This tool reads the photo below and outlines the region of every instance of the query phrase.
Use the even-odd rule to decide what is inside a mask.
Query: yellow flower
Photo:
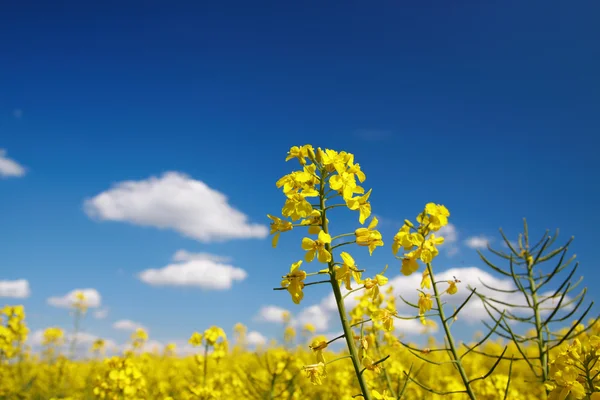
[[[425,263],[431,263],[434,257],[436,257],[439,253],[439,252],[436,246],[444,242],[444,237],[435,237],[435,234],[432,233],[430,237],[424,242],[423,242],[420,254],[420,259]]]
[[[423,294],[421,291],[419,294],[418,306],[419,308],[419,314],[422,315],[431,310],[433,303],[432,299],[430,294]]]
[[[321,378],[326,376],[325,369],[325,364],[321,362],[317,364],[308,365],[303,367],[307,377],[308,377],[313,385],[321,385],[322,383]]]
[[[442,205],[438,205],[434,203],[428,203],[425,208],[424,212],[417,217],[417,221],[423,226],[427,226],[429,231],[438,231],[442,227],[448,225],[448,218],[450,214],[447,208]]]
[[[457,293],[458,289],[457,285],[457,281],[454,281],[450,280],[446,282],[448,282],[449,286],[446,291],[448,294],[452,295]]]
[[[227,339],[226,335],[222,328],[221,328],[217,326],[212,326],[206,330],[205,331],[203,335],[206,342],[209,346],[215,346],[216,343],[219,338],[221,338],[225,341]]]
[[[358,163],[354,164],[354,156],[350,153],[350,158],[347,163],[347,168],[346,172],[353,174],[355,174],[358,179],[361,183],[365,181],[366,180],[366,176]]]
[[[328,172],[337,171],[338,175],[345,171],[347,164],[353,156],[349,153],[343,152],[338,152],[334,150],[328,149],[324,151],[319,148],[317,151],[317,157]]]
[[[131,339],[133,343],[133,347],[135,348],[139,348],[143,346],[146,342],[148,339],[148,335],[146,331],[142,328],[137,328],[131,336]]]
[[[374,302],[376,300],[380,293],[379,287],[384,285],[388,283],[388,278],[383,275],[386,270],[387,270],[388,266],[386,266],[381,274],[377,274],[374,279],[368,278],[364,280],[364,286],[367,291],[371,291],[370,294]]]
[[[84,314],[87,310],[86,297],[84,293],[78,290],[75,294],[75,299],[73,302],[72,307],[78,311]]]
[[[272,240],[272,246],[274,249],[277,245],[281,232],[289,231],[292,230],[292,223],[290,222],[271,215],[266,215],[273,221],[270,225],[271,230],[269,234],[275,234]]]
[[[308,231],[309,234],[318,234],[321,230],[322,219],[321,218],[321,212],[318,210],[313,210],[309,216],[301,221],[301,225],[305,225],[309,226]]]
[[[198,333],[199,332],[194,332],[188,341],[188,343],[195,347],[197,347],[201,345],[202,343],[202,334]]]
[[[42,345],[60,345],[62,342],[64,337],[64,333],[62,329],[57,327],[51,327],[46,329],[43,333],[43,338]]]
[[[100,352],[104,350],[106,344],[104,340],[99,338],[94,341],[92,345],[92,351]]]
[[[164,350],[164,354],[168,356],[172,356],[175,354],[176,348],[176,344],[172,343],[169,343],[165,345]]]
[[[309,348],[315,352],[316,354],[318,364],[319,363],[325,363],[325,360],[323,355],[322,352],[328,345],[327,341],[323,338],[315,338],[309,346]]]
[[[306,163],[305,157],[309,157],[309,151],[312,152],[314,148],[309,144],[302,146],[295,146],[291,147],[285,160],[288,161],[294,158],[298,159],[301,165],[305,165]]]
[[[408,276],[415,272],[419,269],[419,265],[417,261],[418,257],[420,253],[417,249],[417,251],[405,254],[405,256],[402,261],[401,271],[403,275]]]
[[[345,282],[345,286],[347,290],[352,290],[351,283],[351,277],[353,277],[357,284],[362,284],[361,275],[356,266],[355,262],[351,255],[346,252],[342,252],[340,255],[343,261],[342,267],[336,267],[335,272],[335,276],[336,280]]]
[[[302,194],[297,193],[289,195],[286,201],[282,210],[282,215],[286,217],[290,217],[293,221],[305,218],[310,215],[313,209],[309,202],[305,198]]]
[[[282,188],[283,192],[287,197],[301,191],[301,194],[305,197],[317,197],[319,194],[315,187],[320,181],[320,180],[316,174],[316,166],[312,164],[304,167],[302,171],[295,171],[280,178],[276,183],[277,188]]]
[[[332,176],[329,181],[329,185],[331,189],[336,191],[342,194],[343,199],[347,201],[352,198],[352,195],[356,193],[360,194],[364,193],[364,189],[356,184],[355,175],[350,173],[342,172],[337,175]]]
[[[393,254],[397,254],[401,246],[405,251],[411,250],[414,246],[421,246],[424,240],[423,236],[419,233],[410,233],[411,226],[404,224],[394,237],[392,246]]]
[[[568,397],[574,399],[580,400],[585,398],[586,394],[585,389],[581,383],[575,380],[571,380],[561,385],[557,386],[553,391],[548,394],[548,400],[564,400]]]
[[[330,252],[325,249],[325,245],[331,243],[331,236],[323,231],[320,231],[317,240],[313,240],[309,238],[303,238],[302,243],[302,248],[307,251],[304,259],[308,262],[312,262],[316,254],[319,261],[325,263],[331,261],[332,257]]]
[[[362,365],[368,370],[372,371],[377,374],[381,373],[381,368],[379,364],[375,364],[371,357],[367,355],[362,359]]]
[[[431,289],[431,277],[429,273],[429,269],[425,269],[422,275],[421,288],[421,289],[428,288],[426,289]]]
[[[355,233],[357,245],[362,246],[368,246],[370,254],[371,256],[374,249],[378,246],[383,246],[382,236],[380,232],[374,229],[378,223],[378,219],[374,216],[367,228],[360,228],[356,229]]]
[[[393,330],[394,318],[395,312],[388,309],[380,309],[375,312],[373,316],[375,320],[380,320],[382,323],[385,330],[389,332],[389,331]]]
[[[304,295],[302,290],[304,286],[304,281],[306,278],[306,272],[299,269],[303,261],[301,260],[291,265],[290,273],[284,277],[281,283],[281,286],[287,289],[291,296],[294,303],[299,304],[302,299]]]
[[[291,326],[287,326],[284,332],[284,340],[287,342],[292,342],[296,336],[296,332],[294,328]]]
[[[395,397],[390,396],[387,391],[388,390],[384,390],[383,393],[379,393],[378,391],[374,390],[373,390],[371,394],[372,394],[373,398],[377,400],[395,400]]]
[[[371,205],[368,201],[372,190],[370,190],[362,196],[351,198],[346,200],[347,207],[351,210],[359,210],[359,222],[363,225],[365,221],[371,214]]]

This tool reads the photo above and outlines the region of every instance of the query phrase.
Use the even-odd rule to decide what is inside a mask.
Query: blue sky
[[[537,238],[547,228],[560,228],[564,239],[576,235],[573,247],[587,280],[597,279],[594,229],[600,222],[596,207],[599,190],[596,168],[600,97],[597,4],[589,0],[566,4],[552,1],[407,5],[390,2],[341,4],[308,1],[296,4],[276,2],[175,5],[166,2],[90,3],[74,2],[3,5],[0,15],[0,145],[5,173],[0,182],[0,281],[27,280],[31,291],[27,298],[2,298],[2,303],[25,303],[32,331],[52,325],[70,327],[68,312],[48,302],[75,289],[92,288],[99,291],[104,318],[86,318],[85,332],[123,342],[129,333],[113,328],[115,321],[132,320],[149,328],[151,337],[163,341],[187,338],[191,332],[216,324],[228,330],[238,321],[267,337],[279,336],[280,326],[256,319],[262,306],[279,306],[299,314],[323,300],[326,290],[308,291],[302,306],[294,306],[286,293],[272,291],[291,263],[302,257],[301,235],[282,236],[280,248],[272,249],[260,226],[268,225],[267,213],[278,214],[285,199],[274,182],[297,166],[283,161],[290,146],[308,144],[353,152],[367,174],[366,188],[373,188],[372,204],[387,245],[369,258],[365,248],[353,252],[375,274],[388,262],[390,278],[399,274],[399,264],[390,254],[391,239],[404,218],[413,218],[428,201],[443,203],[451,210],[457,255],[441,254],[438,269],[484,267],[466,241],[473,237],[488,237],[499,245],[499,226],[515,238],[525,216]],[[213,290],[191,286],[152,286],[137,278],[141,271],[166,267],[179,250],[230,258],[224,263],[246,271],[229,289]],[[110,212],[110,200],[92,219],[85,201],[116,194],[110,190],[129,180],[135,193],[117,207],[121,221],[103,221]],[[355,229],[355,214],[339,213],[339,229]],[[221,222],[202,218],[214,214],[211,204],[223,213]],[[178,193],[185,207],[173,207],[174,193]],[[234,233],[251,224],[247,234]],[[158,229],[156,224],[179,229]]]

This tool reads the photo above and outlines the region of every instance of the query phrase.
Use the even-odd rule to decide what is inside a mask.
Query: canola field
[[[288,314],[284,331],[285,342],[250,347],[245,325],[236,324],[233,337],[227,337],[222,327],[214,326],[203,332],[189,332],[189,343],[197,352],[185,356],[177,355],[175,344],[148,351],[148,334],[140,328],[132,335],[128,349],[115,353],[99,338],[84,356],[75,354],[77,331],[74,335],[52,326],[44,330],[42,351],[33,351],[28,344],[27,311],[20,305],[6,305],[0,312],[0,399],[367,399],[585,399],[600,400],[600,325],[593,317],[592,306],[585,299],[586,290],[575,275],[576,265],[568,252],[569,243],[556,245],[556,235],[545,235],[537,242],[530,241],[527,223],[516,243],[505,238],[506,250],[489,250],[501,261],[493,261],[481,253],[481,261],[492,273],[513,279],[516,290],[486,286],[485,294],[463,284],[459,279],[436,280],[435,260],[444,241],[443,228],[449,223],[450,211],[443,205],[431,202],[415,212],[416,218],[406,219],[390,243],[385,244],[368,200],[372,190],[363,188],[367,177],[351,153],[307,146],[293,146],[285,157],[300,167],[275,183],[282,192],[282,212],[269,215],[274,248],[291,231],[302,231],[303,237],[275,289],[272,296],[288,296],[290,301],[300,305],[313,284],[329,287],[336,303],[342,332],[338,337],[326,337],[315,333],[314,325],[292,326]],[[368,247],[369,254],[386,248],[396,256],[402,275],[419,274],[420,287],[402,289],[419,291],[418,300],[413,303],[395,295],[386,275],[387,267],[374,272],[358,266],[351,254],[356,247]],[[467,340],[453,334],[464,306],[471,302],[480,302],[489,315],[480,334]],[[409,320],[422,324],[421,344],[408,342],[402,334],[402,322]],[[81,292],[71,304],[76,328],[87,311],[86,299]],[[351,232],[337,232],[336,218],[354,218],[358,228]],[[461,291],[469,294],[459,307],[449,307],[445,300]],[[413,314],[398,313],[399,301],[414,310]],[[430,334],[435,331],[443,338],[436,341]],[[490,293],[505,294],[495,298]],[[356,299],[350,307],[348,298]]]

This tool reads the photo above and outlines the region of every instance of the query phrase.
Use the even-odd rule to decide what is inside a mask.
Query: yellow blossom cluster
[[[577,399],[600,400],[600,337],[594,332],[590,335],[583,332],[569,344],[564,344],[555,354],[550,363],[550,378],[546,385],[550,391],[548,399],[552,400]],[[581,325],[578,330],[584,330]]]
[[[6,306],[0,310],[0,315],[2,323],[0,325],[0,360],[5,359],[9,360],[15,357],[19,354],[22,344],[26,341],[29,330],[24,322],[25,318],[25,314],[24,307],[20,305],[16,306]]]

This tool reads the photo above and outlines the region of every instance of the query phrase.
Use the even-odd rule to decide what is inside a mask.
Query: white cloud
[[[21,119],[23,115],[23,110],[21,109],[15,109],[14,108],[13,113],[14,118],[19,119]]]
[[[444,244],[450,244],[455,243],[458,239],[458,233],[455,226],[451,223],[448,223],[448,224],[439,229],[439,230],[436,234],[436,236],[440,236],[444,237]]]
[[[453,295],[444,295],[443,298],[447,312],[453,312],[454,308],[460,306],[470,292],[467,288],[469,286],[476,288],[478,293],[492,295],[498,299],[498,294],[489,290],[481,284],[480,279],[487,285],[503,290],[513,290],[513,285],[512,280],[498,278],[479,268],[475,267],[463,267],[461,268],[453,268],[443,271],[437,272],[435,276],[436,281],[445,281],[457,279],[461,281],[458,285],[459,290],[457,294]],[[422,277],[421,273],[417,272],[409,276],[398,276],[389,280],[389,285],[394,286],[394,294],[402,297],[411,303],[416,304],[418,300],[418,290]],[[481,302],[477,296],[473,296],[469,302],[460,312],[459,318],[469,322],[477,322],[487,317],[485,310]],[[416,311],[399,299],[396,304],[400,315],[416,315]],[[448,284],[440,283],[439,287],[443,292],[448,286]],[[511,296],[511,301],[515,301],[515,294]]]
[[[447,281],[456,278],[461,281],[458,285],[459,289],[458,293],[454,295],[444,295],[445,306],[449,313],[462,304],[470,293],[468,286],[476,289],[478,293],[495,299],[499,301],[520,306],[528,305],[526,299],[520,292],[512,293],[495,292],[485,287],[481,282],[491,287],[506,291],[517,289],[512,280],[498,277],[476,267],[466,267],[464,268],[452,268],[435,274],[436,281]],[[420,284],[421,274],[416,273],[408,277],[400,276],[390,279],[389,284],[393,286],[395,296],[401,296],[414,304],[418,301],[418,293],[416,289]],[[490,319],[482,302],[477,296],[473,296],[464,308],[460,311],[458,318],[468,323],[473,323]],[[399,300],[397,303],[399,314],[405,313],[414,315],[414,310]],[[529,310],[513,308],[510,312],[522,316],[529,316]],[[539,293],[541,299],[551,296],[552,292]],[[508,307],[501,304],[494,304],[498,309],[503,310]],[[442,283],[438,286],[443,290],[447,289],[447,284]],[[548,314],[549,310],[542,310],[542,314]],[[407,291],[406,288],[415,288],[414,291]],[[567,297],[564,302],[568,302],[571,298]],[[551,305],[544,305],[545,309]]]
[[[81,345],[89,346],[98,339],[103,339],[105,342],[105,348],[115,347],[116,343],[113,340],[101,338],[101,337],[96,335],[84,332],[80,332],[75,336],[78,344]],[[68,340],[71,340],[74,336],[72,333],[67,335]]]
[[[304,309],[293,319],[292,324],[297,327],[302,327],[309,323],[313,325],[317,331],[321,332],[326,330],[330,328],[330,321],[332,318],[332,313],[328,312],[329,308],[323,304],[318,304],[316,305],[310,306]]]
[[[270,306],[265,306],[260,309],[258,314],[255,318],[255,320],[264,322],[279,323],[283,323],[284,319],[284,313],[289,312],[288,310],[282,308],[277,306],[269,305]]]
[[[246,270],[227,264],[215,260],[220,256],[210,256],[203,253],[194,255],[186,252],[183,258],[180,250],[174,255],[179,260],[160,269],[148,269],[141,272],[138,276],[141,281],[154,286],[193,286],[205,289],[223,290],[231,288],[232,284],[237,281],[243,281],[247,276]]]
[[[132,332],[137,330],[138,329],[142,329],[146,331],[148,331],[146,327],[143,325],[139,323],[129,320],[118,320],[120,321],[116,321],[113,325],[113,328],[119,330],[130,331]]]
[[[249,223],[247,216],[230,205],[225,195],[209,187],[204,183],[177,172],[168,172],[159,177],[151,177],[145,180],[120,182],[110,189],[84,201],[84,209],[88,216],[101,220],[128,222],[133,224],[173,230],[185,236],[204,242],[220,241],[230,239],[253,238],[265,238],[268,234],[268,228],[263,225]]]
[[[23,279],[17,280],[0,280],[0,297],[19,298],[25,298],[29,297],[31,293],[28,280]]]
[[[396,334],[403,335],[416,335],[421,334],[426,332],[429,333],[437,332],[440,328],[436,325],[435,327],[423,325],[418,319],[414,319],[406,320],[396,319],[394,322],[394,330]],[[438,321],[434,321],[438,324]]]
[[[470,292],[467,288],[469,285],[476,288],[479,293],[491,295],[500,300],[518,304],[525,304],[525,298],[519,299],[517,294],[495,293],[484,287],[479,280],[480,279],[489,286],[504,290],[511,290],[515,288],[511,280],[498,278],[477,267],[467,267],[465,268],[452,268],[436,273],[436,281],[442,281],[453,280],[455,277],[460,280],[458,293],[454,295],[444,295],[445,307],[449,315],[464,301]],[[318,303],[304,308],[292,320],[293,325],[299,327],[308,322],[312,323],[319,332],[339,329],[338,312],[333,294],[329,294]],[[409,276],[400,275],[390,279],[388,284],[394,287],[393,294],[397,299],[396,303],[398,314],[405,317],[417,316],[418,311],[407,305],[401,300],[399,296],[414,304],[418,302],[418,290],[422,277],[421,273],[417,272]],[[483,319],[487,319],[487,314],[478,296],[473,296],[459,314],[459,319],[464,320],[470,324],[476,323]],[[394,324],[396,333],[410,335],[423,333],[423,326],[419,320],[409,320],[395,319]],[[357,304],[357,298],[363,292],[357,292],[356,295],[350,295],[345,300],[345,307],[348,312]],[[440,289],[445,291],[447,284],[440,283]],[[348,293],[343,289],[342,294]]]
[[[175,344],[176,348],[176,353],[179,355],[184,356],[193,354],[197,354],[200,351],[199,348],[195,347],[190,344],[189,344],[188,340],[183,339],[176,339],[178,340],[174,340],[166,342],[165,341],[165,345],[169,343],[171,343]]]
[[[99,319],[103,319],[107,317],[109,312],[109,309],[107,308],[102,308],[104,309],[100,309],[94,312],[94,318]]]
[[[89,289],[77,289],[73,290],[65,295],[61,297],[51,297],[47,299],[47,303],[55,307],[64,308],[71,308],[76,301],[76,292],[82,292],[86,299],[86,303],[89,308],[97,308],[101,306],[101,297],[98,291],[95,289],[87,288]]]
[[[256,331],[250,331],[247,335],[247,341],[249,345],[254,346],[258,346],[263,345],[267,343],[267,338],[263,335],[260,333]]]
[[[231,257],[221,256],[216,255],[208,253],[192,253],[182,249],[177,251],[173,256],[173,261],[194,261],[205,260],[217,262],[227,262],[231,261]]]
[[[103,339],[105,344],[105,348],[107,352],[113,354],[118,352],[120,348],[115,341],[85,332],[78,332],[76,335],[63,329],[65,336],[64,341],[64,345],[62,349],[63,354],[69,355],[68,351],[73,340],[75,337],[75,355],[78,359],[84,357],[89,354],[93,343],[98,339]],[[29,335],[26,343],[32,347],[34,351],[39,351],[42,345],[44,330],[37,330]]]
[[[448,257],[451,257],[459,253],[460,249],[456,246],[450,246],[450,247],[446,249],[446,253]]]
[[[15,161],[7,157],[7,153],[5,149],[0,149],[0,177],[20,177],[24,176],[26,172],[25,168]]]
[[[444,242],[441,246],[441,249],[445,250],[448,257],[451,257],[455,255],[459,252],[459,247],[455,245],[458,240],[458,233],[455,226],[451,222],[449,224],[441,228],[436,234],[444,238]]]
[[[482,235],[478,236],[475,236],[467,238],[465,242],[466,246],[473,249],[482,249],[487,248],[488,244],[490,243],[490,239]]]
[[[139,349],[139,351],[143,352],[154,353],[160,353],[164,350],[165,344],[160,341],[151,339],[150,339],[144,343]],[[131,349],[131,346],[124,345],[123,348]]]

